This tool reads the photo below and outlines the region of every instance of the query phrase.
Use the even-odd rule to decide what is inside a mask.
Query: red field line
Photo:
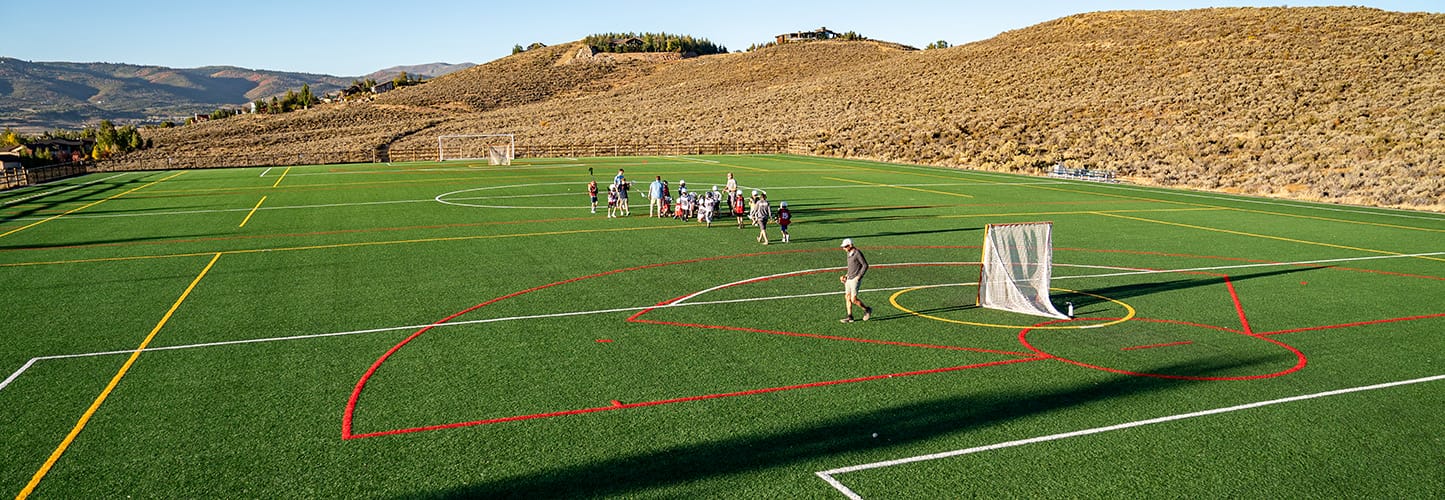
[[[1445,313],[1434,314],[1406,317],[1383,319],[1340,324],[1298,328],[1256,334],[1260,336],[1268,336],[1309,331],[1313,331],[1363,326],[1408,321],[1445,317]]]
[[[1125,351],[1146,349],[1166,347],[1182,345],[1189,345],[1194,343],[1191,341],[1180,341],[1178,342],[1162,343],[1158,344],[1142,345],[1123,348],[1120,351]]]
[[[585,220],[594,219],[587,217],[565,218],[467,223],[357,229],[322,231],[299,233],[289,233],[233,236],[202,238],[171,239],[148,241],[81,244],[57,246],[13,248],[0,249],[0,253],[15,251],[67,249],[105,247],[122,247],[148,245],[165,245],[181,243],[196,243],[247,240],[273,238],[287,238],[402,231],[415,230],[460,228],[498,225],[531,224]]]
[[[724,393],[710,394],[626,404],[613,400],[606,406],[515,416],[391,430],[359,434],[345,434],[342,439],[357,439],[492,424],[599,412],[734,397],[755,395],[801,389],[821,387],[870,381],[884,379],[941,373],[1049,359],[1044,357],[1031,357],[949,367],[861,377]]]

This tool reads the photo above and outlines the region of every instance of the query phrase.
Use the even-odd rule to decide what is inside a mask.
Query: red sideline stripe
[[[1124,351],[1146,349],[1163,347],[1192,344],[1192,341],[1180,341],[1179,342],[1163,343],[1159,344],[1143,345],[1123,348],[1120,350]]]
[[[710,394],[644,402],[596,407],[536,414],[516,416],[393,430],[351,435],[348,439],[357,439],[482,425],[616,410],[733,397],[755,395],[792,390],[855,383],[890,378],[941,373],[1047,359],[1043,357],[1022,358],[926,370],[826,381],[725,393]]]
[[[1224,281],[1228,291],[1232,299],[1245,335],[1255,335],[1252,330],[1245,312],[1242,306],[1240,299],[1230,278],[1228,275],[1221,275]]]
[[[1353,327],[1388,323],[1445,317],[1445,313],[1439,313],[1435,314],[1385,319],[1323,326],[1309,327],[1275,331],[1257,334],[1261,336],[1266,336],[1301,332]]]

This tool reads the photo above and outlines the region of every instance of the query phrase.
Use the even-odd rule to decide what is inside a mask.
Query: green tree
[[[943,40],[939,40],[929,44],[925,49],[941,49],[950,47],[949,43]]]
[[[511,53],[515,55],[524,52],[525,50],[520,44],[516,44],[512,49]]]

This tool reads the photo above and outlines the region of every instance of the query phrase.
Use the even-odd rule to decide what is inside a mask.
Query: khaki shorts
[[[845,297],[853,297],[857,295],[861,280],[861,276],[857,278],[844,280],[845,292]]]

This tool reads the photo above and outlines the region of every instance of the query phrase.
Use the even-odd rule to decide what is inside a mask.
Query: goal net
[[[515,139],[513,134],[471,134],[467,135],[444,135],[438,137],[438,153],[439,161],[460,160],[487,160],[492,165],[509,165],[515,156]]]
[[[977,305],[982,307],[1060,319],[1070,318],[1054,307],[1049,298],[1052,258],[1051,222],[990,224],[986,228],[978,290]]]

